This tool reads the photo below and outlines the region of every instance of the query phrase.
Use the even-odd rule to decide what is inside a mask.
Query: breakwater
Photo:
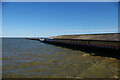
[[[72,45],[77,46],[80,47],[78,46],[82,46],[85,47],[83,46],[89,47],[87,46],[91,47],[95,47],[102,48],[110,49],[119,50],[120,48],[120,44],[119,46],[120,41],[119,38],[120,34],[116,33],[110,33],[112,34],[108,33],[110,34],[94,34],[80,35],[67,35],[52,37],[43,39],[45,40],[41,39],[39,40],[41,41],[49,43],[62,44],[70,45],[71,46]]]
[[[120,47],[119,42],[120,44],[119,38],[120,34],[118,33],[111,33],[107,34],[93,34],[77,35],[68,35],[56,36],[48,38],[40,38],[35,40],[40,40],[42,42],[51,44],[55,45],[69,48],[74,49],[90,52],[94,52],[96,53],[97,51],[97,55],[105,56],[109,56],[117,58],[119,58],[120,54],[119,55],[120,49]],[[101,54],[98,54],[99,53]]]

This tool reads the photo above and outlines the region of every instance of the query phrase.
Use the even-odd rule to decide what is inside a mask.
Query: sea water
[[[51,45],[52,44],[43,43],[39,41],[26,39],[24,38],[3,38],[2,41],[3,41],[2,48],[2,68],[3,78],[117,78],[118,76],[118,64],[119,60],[114,58],[109,57],[97,56],[93,56],[86,52],[78,50],[75,50],[59,46]]]

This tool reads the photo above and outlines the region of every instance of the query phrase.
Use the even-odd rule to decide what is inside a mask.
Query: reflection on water
[[[9,38],[5,38],[7,39],[3,39],[3,62],[3,78],[69,78],[73,77],[88,78],[117,78],[118,76],[118,62],[119,60],[112,58],[96,56],[92,56],[87,53],[80,51],[70,49],[66,48],[63,48],[59,46],[50,45],[48,44],[42,43],[38,41],[31,40],[20,38],[15,39]]]

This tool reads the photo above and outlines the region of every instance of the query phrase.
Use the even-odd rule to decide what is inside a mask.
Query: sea
[[[58,46],[41,42],[36,40],[31,40],[24,38],[3,38],[2,41],[2,77],[5,78],[118,78],[118,63],[120,60],[116,59],[116,58],[100,56],[94,56],[90,54],[94,54],[94,52],[88,53],[84,51],[78,50],[76,50],[60,46]]]

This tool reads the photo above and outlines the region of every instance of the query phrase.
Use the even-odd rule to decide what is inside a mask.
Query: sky
[[[2,5],[2,36],[5,37],[47,37],[61,35],[82,34],[87,34],[106,33],[117,33],[118,31],[118,3],[116,2],[3,2]]]

